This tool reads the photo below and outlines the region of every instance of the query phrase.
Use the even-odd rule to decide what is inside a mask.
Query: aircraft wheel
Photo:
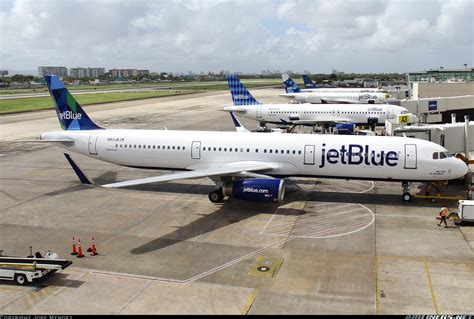
[[[212,203],[222,203],[224,197],[221,190],[214,190],[208,195],[209,199]]]
[[[22,285],[26,284],[27,280],[25,275],[23,274],[18,274],[15,276],[15,280],[17,284]]]
[[[403,200],[407,202],[411,201],[411,197],[412,197],[410,193],[407,192],[403,194]]]

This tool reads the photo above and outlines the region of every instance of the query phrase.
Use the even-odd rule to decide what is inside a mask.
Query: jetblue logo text
[[[321,161],[320,168],[322,168],[327,164],[338,164],[338,163],[350,165],[361,165],[363,164],[369,166],[383,166],[385,165],[393,167],[398,165],[398,160],[399,158],[397,152],[393,151],[387,151],[389,152],[382,151],[378,154],[375,150],[371,150],[369,145],[364,146],[355,144],[350,144],[346,147],[344,144],[339,150],[333,149],[325,150],[326,143],[322,145]]]
[[[250,97],[246,95],[240,94],[241,95],[237,95],[236,94],[235,99],[246,100],[250,99]]]
[[[66,112],[59,113],[59,116],[60,120],[81,120],[82,116],[82,114],[80,113],[75,113],[71,111],[64,111]]]
[[[250,187],[244,187],[243,190],[244,193],[248,192],[251,193],[265,193],[265,194],[269,192],[269,190],[267,189],[262,189]]]

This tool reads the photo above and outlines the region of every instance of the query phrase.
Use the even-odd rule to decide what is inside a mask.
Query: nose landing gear
[[[408,182],[402,182],[403,196],[402,194],[403,201],[407,202],[411,201],[412,196],[409,191],[410,191],[409,184]]]

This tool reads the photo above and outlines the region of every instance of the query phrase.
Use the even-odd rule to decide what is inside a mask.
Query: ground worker
[[[448,216],[448,208],[445,206],[444,206],[440,209],[439,213],[440,217],[440,221],[439,224],[436,225],[440,226],[444,221],[445,226],[443,227],[447,228],[447,224],[446,220]]]

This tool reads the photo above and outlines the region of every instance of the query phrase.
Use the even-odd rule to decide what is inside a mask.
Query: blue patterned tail
[[[283,74],[282,77],[285,88],[286,93],[296,93],[300,92],[300,88],[299,87],[288,74]]]
[[[309,89],[312,88],[317,88],[315,84],[313,82],[308,75],[305,74],[301,77],[303,77],[303,81],[304,81],[305,88]]]
[[[59,79],[56,75],[47,75],[45,78],[50,94],[54,101],[57,115],[62,128],[65,130],[89,130],[102,129],[92,122],[92,121]]]
[[[257,105],[262,103],[257,101],[245,87],[238,78],[235,74],[228,74],[228,84],[234,105]]]

